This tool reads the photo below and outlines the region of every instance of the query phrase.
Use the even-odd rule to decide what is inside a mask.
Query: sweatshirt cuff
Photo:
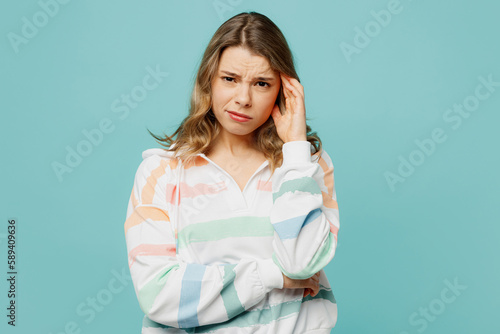
[[[311,162],[311,149],[312,147],[310,141],[291,141],[283,144],[282,148],[283,158],[283,165],[287,164],[291,164]]]
[[[283,275],[281,271],[271,258],[262,260],[259,267],[260,271],[260,276],[263,284],[269,291],[275,288],[282,289],[284,284]]]

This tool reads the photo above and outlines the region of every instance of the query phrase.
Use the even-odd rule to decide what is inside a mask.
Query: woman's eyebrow
[[[255,80],[266,81],[272,81],[276,79],[272,77],[257,77],[253,79]],[[223,70],[219,71],[221,72],[236,78],[241,78],[241,76],[235,73]]]

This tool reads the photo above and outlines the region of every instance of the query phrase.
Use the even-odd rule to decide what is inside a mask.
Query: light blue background
[[[252,10],[265,14],[282,29],[294,53],[298,72],[305,89],[308,123],[318,133],[335,166],[335,182],[340,212],[339,244],[335,258],[326,268],[339,308],[339,319],[333,333],[498,333],[500,263],[498,194],[500,95],[499,86],[455,129],[443,119],[447,109],[464,102],[480,83],[479,75],[500,82],[499,3],[492,1],[459,1],[401,0],[399,14],[393,14],[390,23],[371,36],[369,44],[348,60],[341,50],[341,43],[355,44],[356,27],[363,29],[375,20],[371,13],[386,9],[390,1],[219,1],[228,4],[227,10],[218,14],[214,1],[69,1],[16,53],[7,36],[11,32],[21,35],[24,16],[33,23],[33,16],[42,9],[36,1],[3,2],[0,12],[2,172],[0,255],[2,276],[6,278],[7,218],[18,218],[18,274],[17,327],[6,326],[7,283],[3,277],[0,284],[1,333],[60,333],[72,320],[82,329],[81,333],[140,333],[142,314],[130,281],[90,322],[75,311],[106,288],[116,273],[128,268],[123,226],[134,175],[145,149],[159,146],[147,132],[172,134],[186,115],[193,79],[206,44],[219,25],[235,14]],[[94,129],[107,117],[115,127],[72,172],[59,181],[51,166],[54,161],[64,163],[67,145],[73,148],[85,138],[81,131]],[[113,101],[143,82],[147,66],[158,66],[170,75],[122,120],[110,109]],[[384,173],[398,173],[399,155],[407,159],[418,149],[414,141],[430,138],[434,128],[441,128],[447,137],[410,175],[391,189]],[[466,288],[450,303],[442,303],[441,291],[455,279]],[[432,321],[418,314],[422,309],[431,307],[437,313]]]

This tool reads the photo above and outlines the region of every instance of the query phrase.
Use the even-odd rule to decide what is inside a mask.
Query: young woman
[[[144,151],[136,174],[127,212],[125,232],[131,275],[140,306],[145,314],[142,333],[330,333],[337,320],[337,305],[328,280],[322,269],[334,258],[339,226],[339,217],[331,157],[322,148],[321,141],[306,123],[303,85],[299,82],[289,47],[281,31],[270,19],[260,13],[250,12],[234,16],[219,27],[205,51],[194,85],[189,114],[174,134],[163,138],[152,135],[168,149],[156,148]]]

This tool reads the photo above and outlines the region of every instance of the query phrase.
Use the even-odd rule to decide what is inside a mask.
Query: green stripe
[[[277,264],[281,271],[288,277],[294,279],[305,279],[310,277],[325,267],[328,263],[329,258],[332,251],[332,247],[335,247],[335,242],[333,234],[330,231],[326,241],[320,249],[312,258],[308,265],[304,269],[297,273],[291,273],[285,270],[280,264],[277,258],[275,253],[273,251],[272,257],[273,261]]]
[[[221,323],[196,327],[196,329],[182,329],[189,333],[209,333],[213,331],[225,328],[246,328],[258,325],[265,325],[277,320],[287,318],[297,314],[300,310],[302,303],[307,301],[321,299],[336,303],[334,296],[331,289],[319,290],[318,295],[311,297],[310,295],[305,298],[301,298],[294,301],[285,302],[268,308],[249,311],[245,311],[238,316],[225,322]],[[166,326],[152,321],[148,318],[146,316],[143,321],[143,327],[166,328],[173,328],[170,326]]]
[[[176,330],[176,333],[180,331],[185,331],[182,333],[195,333],[195,328],[184,328],[180,329],[172,326],[165,325],[155,322],[150,319],[145,315],[143,318],[142,327],[147,328],[154,328],[171,329],[171,328]]]
[[[234,281],[236,274],[233,269],[237,265],[224,265],[224,271],[223,286],[221,294],[227,314],[229,320],[230,319],[245,311],[245,310],[240,301],[235,287],[234,285]]]
[[[167,281],[169,276],[175,269],[179,268],[179,264],[175,264],[168,267],[163,270],[158,274],[151,280],[139,291],[138,296],[139,303],[142,309],[145,313],[149,312],[157,296]]]
[[[270,221],[269,216],[265,217],[246,216],[223,219],[210,221],[189,225],[178,232],[178,245],[179,249],[183,248],[192,243],[214,241],[231,237],[265,237],[274,235],[274,229]]]
[[[309,295],[304,298],[303,297],[302,303],[312,300],[317,299],[325,299],[330,301],[331,302],[336,304],[336,300],[332,291],[332,290],[320,285],[321,287],[321,289],[317,295],[313,297],[310,295]]]
[[[308,192],[312,194],[321,194],[321,190],[318,184],[313,177],[306,176],[301,178],[285,181],[281,186],[279,190],[275,193],[273,193],[273,205],[277,199],[284,194],[288,192],[296,192],[294,191]]]

